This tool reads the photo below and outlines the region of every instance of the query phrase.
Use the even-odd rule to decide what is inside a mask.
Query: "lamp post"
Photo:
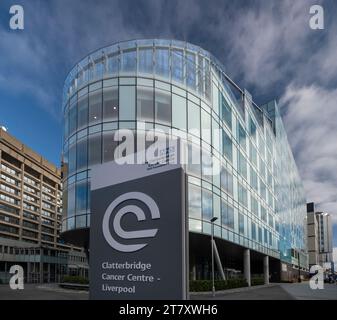
[[[210,219],[211,225],[211,249],[212,267],[212,293],[213,297],[215,296],[215,292],[214,275],[214,247],[213,243],[214,231],[214,222],[219,218],[215,217],[213,217]]]

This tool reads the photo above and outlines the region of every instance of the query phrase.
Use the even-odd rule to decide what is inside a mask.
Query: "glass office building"
[[[230,244],[238,248],[248,248],[259,254],[268,256],[292,267],[300,265],[303,269],[307,269],[306,238],[306,203],[302,185],[275,100],[260,107],[253,102],[249,91],[240,89],[225,73],[222,65],[213,55],[199,47],[182,41],[152,39],[126,41],[97,50],[75,65],[65,81],[63,104],[64,125],[63,162],[63,235],[77,244],[87,245],[90,222],[90,168],[94,165],[114,160],[114,150],[118,144],[112,138],[117,129],[130,129],[141,135],[140,122],[146,122],[146,128],[160,128],[170,135],[179,137],[200,150],[195,156],[200,158],[200,164],[187,165],[188,185],[188,209],[190,233],[202,239],[211,233],[210,219],[216,215],[214,233],[220,248],[222,244]],[[221,166],[219,174],[209,174],[209,162]]]

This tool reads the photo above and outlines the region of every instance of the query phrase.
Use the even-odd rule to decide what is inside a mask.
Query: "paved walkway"
[[[318,289],[314,290],[309,287],[309,282],[301,282],[303,283],[285,284],[280,284],[283,290],[284,290],[289,294],[299,300],[337,300],[337,284],[330,284],[324,283],[324,289]]]
[[[191,299],[194,300],[214,299],[219,300],[297,300],[313,300],[317,299],[322,300],[334,299],[337,300],[337,284],[324,284],[324,289],[320,290],[319,289],[315,290],[310,289],[309,282],[302,282],[304,283],[284,284],[274,284],[245,288],[241,288],[218,292],[216,294],[215,298],[213,298],[211,293],[205,293],[191,294]],[[59,288],[56,284],[45,284],[41,285],[37,284],[25,284],[24,290],[14,290],[10,289],[9,285],[0,285],[0,300],[88,300],[88,292],[84,291],[78,291]]]
[[[192,300],[201,300],[205,299],[207,300],[211,299],[220,300],[290,300],[295,299],[291,295],[284,290],[280,285],[276,284],[271,284],[269,285],[255,286],[247,288],[239,288],[231,290],[221,291],[223,292],[217,292],[214,298],[211,293],[199,294],[201,293],[193,294],[190,296]]]
[[[245,288],[241,288],[229,291],[217,292],[215,297],[212,297],[211,293],[200,294],[191,294],[191,299],[194,300],[210,299],[221,300],[318,300],[337,300],[337,284],[324,284],[324,289],[312,290],[309,285],[309,282],[303,282],[301,283],[289,283],[275,284]]]
[[[80,291],[68,290],[59,288],[56,284],[47,284],[43,285],[37,284],[25,284],[23,290],[14,290],[10,289],[9,285],[0,285],[0,300],[88,300],[88,292],[84,291]]]

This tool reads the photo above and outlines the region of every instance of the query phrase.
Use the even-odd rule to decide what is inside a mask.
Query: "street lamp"
[[[210,219],[211,225],[211,247],[212,267],[212,293],[213,297],[215,296],[215,292],[214,275],[214,247],[213,243],[214,231],[214,222],[219,218],[215,217],[213,217]]]

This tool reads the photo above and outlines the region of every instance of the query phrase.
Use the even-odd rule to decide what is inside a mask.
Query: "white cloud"
[[[281,107],[287,106],[287,111],[284,118],[284,121],[290,143],[294,152],[300,174],[302,178],[306,192],[307,200],[315,202],[318,210],[326,211],[332,214],[334,223],[337,223],[337,155],[337,122],[335,121],[337,112],[337,89],[330,90],[315,85],[299,87],[291,84],[287,88],[280,102]]]

